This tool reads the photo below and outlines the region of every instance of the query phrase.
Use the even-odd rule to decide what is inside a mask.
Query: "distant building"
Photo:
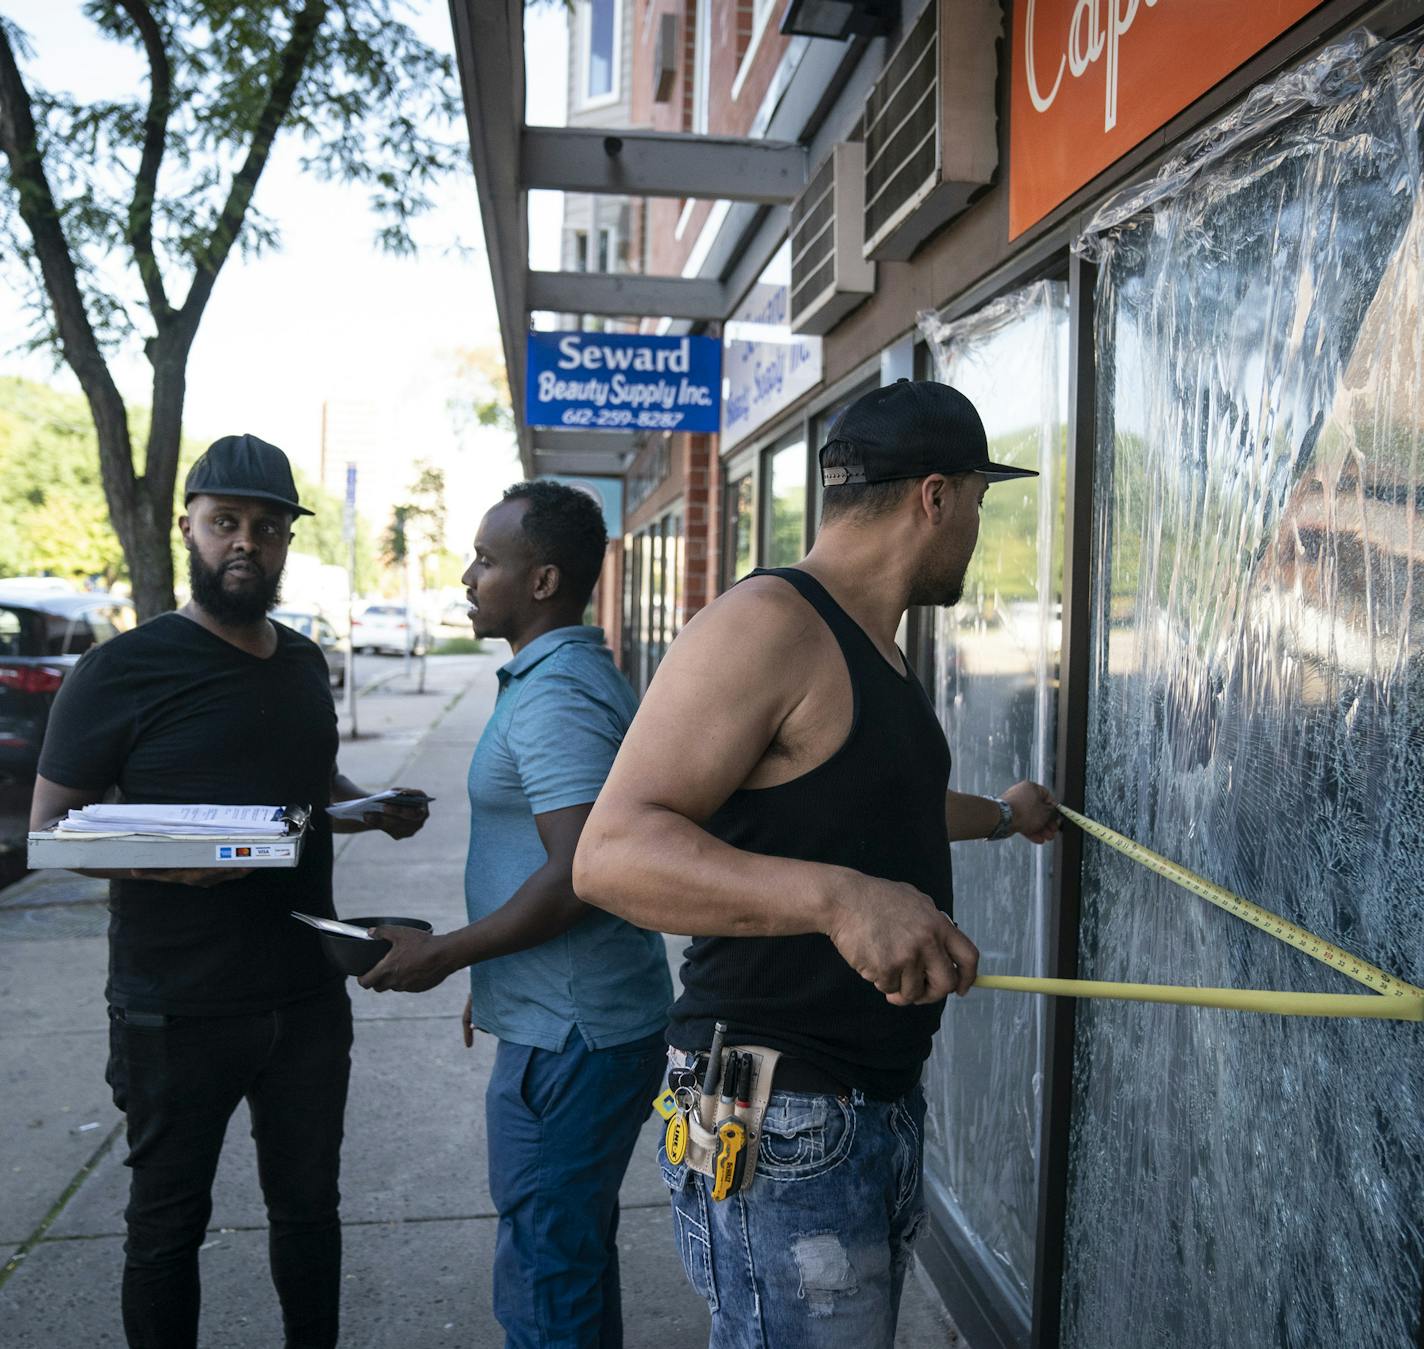
[[[568,37],[567,125],[575,127],[626,128],[632,125],[634,79],[634,5],[628,0],[579,0],[569,13]],[[563,220],[560,252],[563,271],[615,273],[642,270],[644,202],[624,197],[565,192],[563,202]],[[559,315],[560,328],[627,328],[635,325],[571,314]]]

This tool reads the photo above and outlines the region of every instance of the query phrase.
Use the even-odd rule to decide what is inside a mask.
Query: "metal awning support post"
[[[529,271],[523,288],[530,310],[608,316],[653,316],[695,320],[721,320],[728,309],[724,287],[716,280],[619,273]]]
[[[525,190],[519,181],[519,144],[525,105],[524,0],[450,0],[452,25],[486,245],[501,330],[507,377],[514,408],[522,468],[532,474],[533,462],[529,433],[521,415],[525,385],[525,337],[529,308],[525,292],[529,247]]]
[[[639,130],[541,127],[523,130],[519,168],[523,187],[619,196],[671,196],[787,205],[805,187],[808,157],[805,147],[794,143]]]
[[[536,428],[530,432],[536,470],[543,472],[619,476],[634,457],[642,440],[635,432]]]

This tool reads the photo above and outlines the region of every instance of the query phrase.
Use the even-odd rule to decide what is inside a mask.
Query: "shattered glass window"
[[[954,755],[953,789],[992,797],[1025,777],[1052,784],[1061,615],[1061,561],[1066,413],[1066,315],[1064,287],[1042,281],[948,326],[928,317],[921,325],[936,355],[937,376],[967,394],[984,420],[992,461],[1038,470],[1041,476],[993,484],[984,499],[979,540],[960,604],[936,615],[936,703]],[[973,1247],[988,1278],[1026,1319],[1034,1262],[1045,1006],[1031,995],[983,991],[949,1004],[927,1073],[926,1181],[933,1201]],[[981,951],[981,971],[1019,974],[1045,974],[1045,932],[1052,852],[1016,840],[990,844],[979,840],[954,845],[956,918]]]
[[[1087,814],[1416,984],[1424,980],[1424,213],[1420,176],[1424,67],[1419,40],[1389,46],[1359,35],[1267,86],[1197,140],[1146,189],[1103,210],[1084,247],[1097,261],[1098,430]],[[1399,1349],[1418,1335],[1424,1237],[1424,1069],[1419,1026],[1086,1001],[1078,1010],[1063,1343],[1083,1349],[1197,1346]],[[1086,846],[1080,974],[1087,978],[1358,994],[1345,978],[1090,841]]]

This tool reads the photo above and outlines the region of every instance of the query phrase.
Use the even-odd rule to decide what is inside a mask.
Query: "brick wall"
[[[690,132],[694,123],[696,91],[694,77],[697,0],[635,0],[632,111],[632,123],[658,130]],[[710,35],[708,132],[715,135],[744,136],[749,132],[789,40],[777,31],[786,0],[775,3],[735,98],[732,91],[754,35],[755,0],[708,0],[712,7],[708,26]],[[708,200],[695,202],[678,238],[677,226],[686,202],[680,199],[660,198],[647,202],[645,268],[649,274],[679,275],[714,204]],[[652,102],[653,59],[662,15],[666,13],[677,15],[679,66],[669,102]]]
[[[619,537],[609,540],[599,580],[592,598],[595,624],[604,629],[606,642],[616,656],[621,650],[623,619],[623,539]]]
[[[717,513],[713,482],[716,470],[716,438],[709,435],[688,435],[680,438],[686,442],[684,514],[686,572],[684,583],[685,613],[688,619],[715,597],[715,571],[709,571],[709,563],[714,563],[716,550],[715,527]]]

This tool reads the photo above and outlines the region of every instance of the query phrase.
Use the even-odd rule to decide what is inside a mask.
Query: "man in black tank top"
[[[990,462],[981,420],[965,396],[943,384],[901,382],[863,396],[838,419],[820,456],[825,491],[821,534],[798,567],[755,572],[693,619],[669,649],[583,832],[573,875],[579,896],[647,928],[693,934],[668,1032],[675,1064],[698,1063],[719,1020],[727,1022],[727,1044],[758,1043],[781,1051],[752,1186],[717,1202],[709,1179],[660,1153],[686,1274],[713,1312],[712,1346],[891,1346],[904,1273],[922,1216],[920,1071],[949,993],[969,992],[979,953],[953,922],[949,842],[968,838],[1049,840],[1057,831],[1056,804],[1045,788],[1023,781],[993,800],[949,791],[949,748],[930,702],[894,640],[909,606],[956,604],[977,538],[980,503],[989,483],[1032,473]]]

